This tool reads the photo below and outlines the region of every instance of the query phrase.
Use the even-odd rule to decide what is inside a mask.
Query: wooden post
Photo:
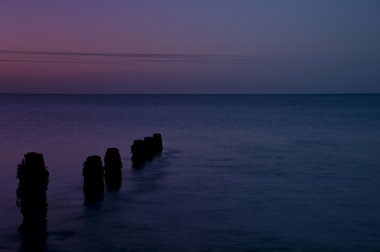
[[[17,190],[17,203],[23,216],[23,221],[19,229],[22,232],[42,234],[46,233],[47,211],[47,200],[46,193],[48,186],[48,181],[49,173],[46,168],[42,154],[31,152],[25,155],[23,161],[18,165],[17,176],[19,182]]]
[[[121,170],[122,166],[122,163],[119,151],[117,148],[108,148],[105,155],[104,159],[105,177],[106,184],[108,192],[109,191],[116,191],[120,189],[121,183],[122,174]]]
[[[88,203],[99,201],[103,198],[104,192],[104,170],[100,156],[89,156],[86,160],[83,165],[83,169],[82,174],[84,178],[84,184],[83,188],[85,197],[85,201]]]
[[[145,137],[143,142],[144,142],[145,159],[148,160],[152,160],[154,156],[155,152],[154,147],[154,142],[153,137]]]

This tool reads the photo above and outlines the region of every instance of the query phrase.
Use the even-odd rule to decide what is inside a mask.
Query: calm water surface
[[[0,251],[15,251],[27,249],[16,229],[23,219],[15,203],[15,191],[17,187],[16,170],[25,153],[32,151],[43,153],[50,173],[48,196],[48,231],[45,247],[46,251],[311,251],[380,251],[380,95],[0,95],[0,239]],[[104,156],[107,147],[118,147],[121,153],[123,164],[123,183],[119,192],[106,192],[102,202],[90,206],[84,204],[81,170],[85,158],[90,155]],[[138,170],[131,168],[130,146],[134,139],[139,139],[159,131],[163,134],[164,148],[162,155]]]

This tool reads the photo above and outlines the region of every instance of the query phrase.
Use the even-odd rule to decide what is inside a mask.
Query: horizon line
[[[368,92],[325,92],[309,93],[305,92],[295,93],[53,93],[31,92],[25,93],[11,92],[0,92],[0,95],[380,95],[380,92],[373,92],[375,93]]]

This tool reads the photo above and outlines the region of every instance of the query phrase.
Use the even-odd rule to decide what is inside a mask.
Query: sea
[[[312,95],[98,95],[2,94],[0,98],[0,251],[202,251],[206,252],[221,251],[380,251],[380,94]],[[24,218],[16,204],[17,168],[27,152],[42,153],[49,173],[47,223],[46,237],[38,246],[24,239],[18,228]],[[88,156],[98,155],[103,159],[107,148],[119,148],[122,160],[122,185],[118,191],[105,191],[103,199],[91,204],[84,203],[82,166]],[[161,132],[164,151],[140,168],[133,168],[131,161],[131,143],[150,135]]]

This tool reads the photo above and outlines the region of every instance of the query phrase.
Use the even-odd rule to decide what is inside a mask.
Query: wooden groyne
[[[17,190],[17,203],[23,216],[23,221],[19,230],[33,230],[38,229],[43,231],[46,230],[47,202],[46,192],[48,187],[49,177],[49,173],[45,165],[44,159],[42,154],[34,152],[26,153],[22,162],[18,165],[17,176],[19,182]],[[123,165],[119,150],[116,148],[107,148],[104,158],[104,167],[101,157],[97,155],[88,156],[83,164],[82,172],[83,178],[83,190],[85,198],[85,202],[96,202],[103,199],[105,187],[110,191],[118,191],[122,182],[122,170]],[[156,133],[152,136],[148,136],[141,140],[135,140],[131,146],[132,158],[132,167],[136,168],[144,166],[145,162],[153,160],[155,156],[161,154],[163,147],[161,134]]]

